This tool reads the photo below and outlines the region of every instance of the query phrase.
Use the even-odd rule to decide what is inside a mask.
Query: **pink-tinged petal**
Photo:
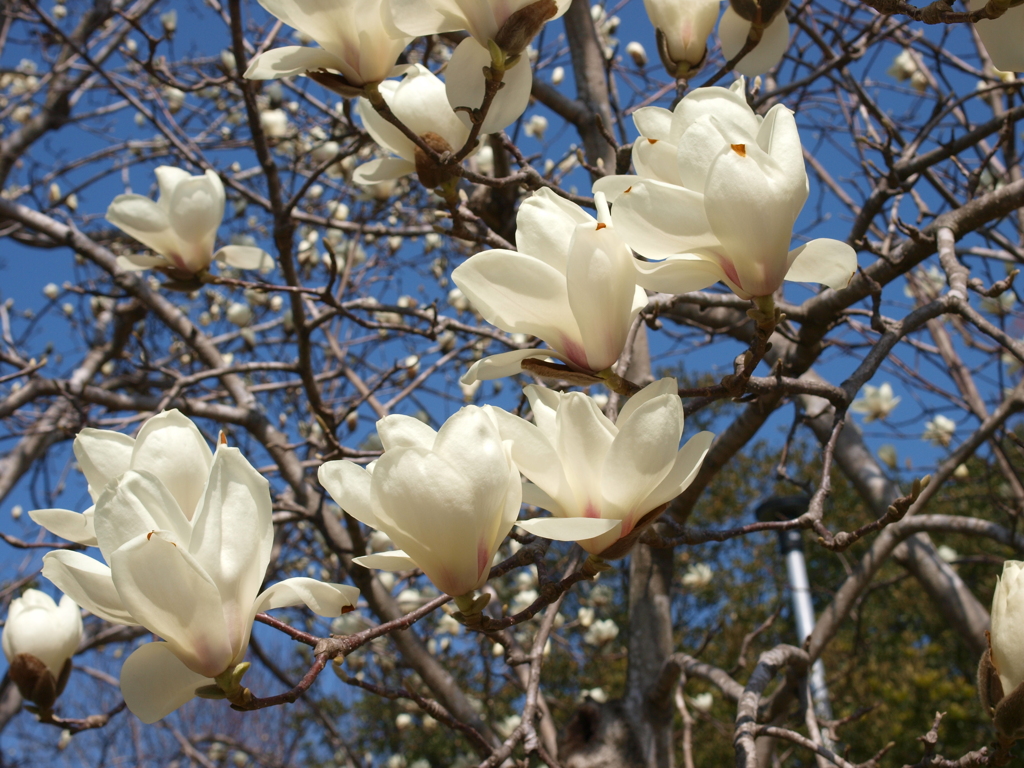
[[[577,225],[588,222],[596,223],[596,219],[579,206],[561,197],[549,189],[542,188],[524,200],[517,214],[516,244],[519,252],[533,257],[565,275],[566,269],[566,260],[570,243]],[[596,186],[611,177],[606,177],[595,184],[595,193],[600,190]]]
[[[669,141],[673,117],[673,112],[667,109],[659,107],[643,107],[633,112],[633,121],[639,133],[646,139],[660,141]]]
[[[305,74],[307,72],[321,70],[340,70],[341,61],[336,56],[323,49],[304,46],[288,46],[268,50],[252,59],[244,75],[247,79],[266,80]]]
[[[727,275],[751,296],[770,295],[781,285],[788,267],[788,255],[793,226],[802,206],[803,190],[792,188],[790,175],[756,145],[737,143],[724,150],[715,161],[709,173],[705,197],[705,211],[715,233],[721,241],[724,260],[720,262]],[[729,274],[730,264],[738,279]]]
[[[373,512],[371,497],[371,488],[372,476],[366,469],[347,460],[325,462],[319,469],[318,478],[320,483],[340,507],[357,520],[373,528],[379,528],[380,524]]]
[[[988,19],[977,21],[975,27],[995,67],[1002,71],[1019,73],[1024,72],[1024,6],[1009,8],[1000,18],[993,20]],[[985,0],[971,0],[970,7],[972,11],[982,8],[986,4]]]
[[[522,372],[522,361],[529,359],[542,359],[553,358],[569,364],[567,358],[552,349],[536,349],[516,350],[487,357],[475,362],[460,379],[461,384],[469,385],[479,381],[486,381],[515,375]]]
[[[466,38],[456,48],[447,64],[445,84],[448,102],[468,130],[472,123],[468,115],[458,107],[480,108],[485,94],[484,67],[490,66],[491,60],[490,52],[474,38]],[[523,57],[518,63],[504,73],[503,86],[494,98],[482,125],[481,132],[486,134],[501,131],[521,116],[529,103],[532,75],[527,57]]]
[[[643,507],[643,501],[671,471],[679,448],[683,425],[683,413],[681,401],[675,391],[657,396],[640,405],[630,412],[627,420],[618,422],[619,431],[608,451],[604,461],[600,487],[603,498],[634,515],[641,515],[650,510]]]
[[[379,158],[359,165],[354,171],[352,178],[355,183],[365,186],[371,186],[382,183],[392,181],[415,172],[416,168],[414,162],[401,158]]]
[[[167,643],[155,642],[143,645],[134,651],[122,665],[120,676],[120,688],[128,709],[146,724],[152,724],[162,719],[195,697],[195,689],[213,683],[211,679],[192,671],[174,655]]]
[[[178,546],[162,531],[154,531],[137,537],[124,545],[111,556],[111,573],[117,592],[130,614],[141,624],[168,642],[173,653],[192,671],[207,677],[214,677],[225,671],[235,656],[235,650],[230,643],[217,586],[196,561],[182,546]]]
[[[603,224],[579,224],[570,245],[566,277],[569,303],[585,353],[586,367],[597,372],[613,365],[622,352],[634,317],[635,277],[634,260],[631,253],[614,228]],[[549,341],[555,348],[559,345]]]
[[[266,252],[259,248],[250,246],[229,245],[221,248],[214,255],[214,259],[234,268],[246,270],[268,270],[273,268],[274,264],[273,258]]]
[[[87,546],[98,546],[93,521],[92,506],[87,514],[64,509],[45,509],[33,510],[28,513],[30,518],[39,525],[58,537]]]
[[[789,23],[783,10],[765,30],[761,41],[736,65],[735,72],[751,77],[762,74],[773,68],[781,60],[789,45]],[[730,61],[742,48],[746,41],[751,25],[728,6],[720,21],[718,30],[723,56]]]
[[[857,260],[856,251],[844,242],[823,238],[811,241],[790,252],[789,257],[790,267],[784,278],[789,281],[820,283],[839,291],[848,286],[857,269]]]
[[[618,431],[597,407],[592,399],[580,393],[571,393],[562,397],[556,414],[557,434],[555,448],[562,461],[565,474],[575,500],[575,509],[570,509],[566,503],[565,513],[574,516],[585,516],[590,500],[600,498],[601,477],[606,456]],[[620,517],[617,514],[605,514],[610,517]],[[607,513],[611,510],[600,510]]]
[[[159,478],[176,500],[186,519],[191,520],[197,505],[203,493],[203,487],[213,461],[213,455],[204,437],[192,421],[175,409],[158,414],[149,419],[140,431],[134,445],[131,463],[132,470],[148,472]]]
[[[718,243],[704,210],[704,197],[697,192],[653,180],[639,180],[616,199],[612,213],[613,222],[619,235],[631,248],[647,258],[656,259],[701,248],[713,247]]]
[[[400,549],[353,558],[353,562],[366,568],[392,572],[418,570],[419,566]]]
[[[134,626],[139,624],[126,609],[113,584],[110,567],[80,552],[62,550],[47,553],[43,558],[42,575],[53,583],[65,594],[86,610],[100,618],[115,624]]]
[[[649,290],[672,294],[681,294],[704,289],[726,278],[725,271],[710,257],[691,256],[671,257],[663,261],[649,262],[635,262],[637,272],[636,283]]]
[[[418,447],[428,449],[432,449],[438,433],[432,428],[419,419],[405,415],[393,414],[380,419],[375,425],[384,450],[392,450],[402,447]]]
[[[539,259],[525,253],[496,249],[476,254],[453,271],[451,278],[485,320],[510,333],[522,333],[539,337],[563,353],[567,352],[560,343],[563,338],[580,341],[580,332],[570,305],[566,276]]]
[[[688,487],[699,471],[703,460],[714,441],[715,435],[706,431],[697,434],[688,441],[679,450],[671,470],[657,487],[646,498],[644,505],[649,511],[673,499]]]
[[[273,544],[272,503],[268,481],[248,462],[237,448],[220,445],[216,452],[203,498],[195,517],[188,551],[217,588],[230,642],[236,652],[243,649],[251,619],[251,608],[265,576]]]
[[[574,517],[565,518],[559,517],[551,517],[517,521],[516,526],[529,533],[542,538],[558,541],[580,541],[594,538],[621,529],[622,520]]]
[[[134,442],[133,438],[114,431],[85,428],[76,436],[73,447],[74,454],[88,483],[90,494],[94,500],[100,496],[108,482],[129,470]]]

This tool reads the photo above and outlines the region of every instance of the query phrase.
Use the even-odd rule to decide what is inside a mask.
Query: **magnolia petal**
[[[736,72],[751,77],[765,73],[772,68],[781,60],[789,45],[789,23],[783,10],[778,15],[764,31],[762,39],[735,67]],[[745,20],[734,11],[731,6],[727,6],[718,27],[723,56],[730,61],[744,46],[751,27],[751,22]]]
[[[380,419],[376,426],[382,445],[385,451],[403,447],[419,447],[429,449],[433,448],[437,432],[418,418],[397,414],[393,414]]]
[[[268,253],[257,247],[249,246],[229,245],[221,248],[214,255],[214,259],[237,269],[250,270],[270,270],[274,264],[273,259]]]
[[[646,139],[642,138],[634,142],[632,153],[632,161],[637,174],[641,177],[653,179],[677,186],[685,186],[679,173],[677,163],[677,147],[665,141],[652,142]]]
[[[612,216],[615,227],[620,235],[633,250],[648,258],[656,259],[700,248],[713,247],[719,243],[704,212],[704,199],[701,194],[684,188],[652,180],[639,180],[615,200]]]
[[[689,486],[699,471],[703,460],[716,437],[712,432],[703,431],[690,439],[679,450],[671,470],[662,481],[647,497],[644,505],[648,510],[652,510],[676,497]]]
[[[810,241],[789,253],[790,266],[785,278],[789,281],[820,283],[839,291],[848,286],[857,269],[857,260],[856,251],[846,243],[836,240],[824,238]]]
[[[523,503],[529,505],[535,506],[548,511],[555,517],[566,517],[564,507],[542,489],[532,483],[524,482],[522,485]]]
[[[441,136],[450,146],[453,152],[460,149],[469,135],[469,128],[455,112],[444,108],[446,85],[423,65],[414,65],[400,82],[388,103],[398,118],[419,137],[431,132]],[[451,61],[446,72],[451,73]]]
[[[519,252],[530,256],[550,266],[564,275],[566,271],[566,260],[571,240],[577,225],[588,222],[596,224],[596,219],[579,206],[563,198],[548,188],[542,188],[524,200],[517,213],[516,245]],[[594,192],[601,191],[595,185]]]
[[[600,486],[603,497],[622,509],[637,513],[648,512],[642,505],[643,501],[672,470],[683,428],[683,413],[681,399],[673,392],[655,397],[635,408],[627,420],[618,422],[619,430],[604,459]]]
[[[555,449],[561,458],[568,483],[574,492],[575,506],[569,513],[575,515],[617,517],[600,504],[601,494],[601,476],[605,458],[618,431],[600,411],[592,398],[576,392],[562,397],[556,416],[557,435]]]
[[[118,594],[129,612],[137,621],[168,642],[173,653],[192,671],[207,677],[216,677],[228,667],[236,653],[230,642],[217,586],[196,561],[182,546],[177,546],[161,530],[140,535],[125,544],[110,557],[112,578]]]
[[[572,503],[572,493],[567,484],[558,454],[548,438],[537,426],[502,409],[492,408],[502,439],[512,442],[512,458],[521,473],[547,496],[553,499],[567,499]],[[542,505],[554,513],[550,506]]]
[[[94,500],[99,497],[108,483],[128,470],[131,465],[131,458],[135,440],[128,436],[114,431],[86,428],[81,430],[74,440],[73,451],[80,467],[87,480],[90,494]]]
[[[593,184],[592,188],[594,195],[599,192],[604,193],[608,202],[613,203],[625,192],[631,189],[634,184],[638,181],[638,177],[634,175],[609,175],[596,180]]]
[[[203,498],[195,516],[188,551],[217,588],[230,641],[236,653],[243,649],[239,647],[248,632],[251,621],[251,608],[265,576],[273,544],[272,505],[268,481],[245,458],[237,448],[220,445],[215,455]]]
[[[359,98],[356,111],[362,122],[364,127],[376,143],[384,149],[393,154],[398,156],[412,164],[415,158],[415,146],[411,139],[380,115],[366,98]],[[379,91],[386,104],[394,111],[395,93],[398,87],[398,81],[387,80],[379,84]]]
[[[154,171],[157,181],[159,193],[159,198],[158,203],[163,207],[163,203],[167,202],[170,198],[176,185],[181,182],[192,177],[187,170],[173,166],[158,166]]]
[[[143,270],[160,267],[167,267],[172,265],[164,256],[153,256],[142,254],[125,254],[117,257],[117,264],[120,269],[130,272]]]
[[[1024,6],[1016,6],[1008,9],[1000,18],[993,20],[987,19],[979,21],[974,25],[995,67],[1006,72],[1024,73]],[[972,11],[985,7],[985,0],[971,0],[970,7]]]
[[[580,541],[589,539],[609,533],[620,528],[622,524],[621,520],[594,518],[572,517],[562,518],[552,517],[529,520],[517,521],[516,526],[531,534],[544,538],[557,541]]]
[[[636,281],[638,285],[649,290],[672,294],[681,294],[704,289],[727,277],[718,263],[692,255],[681,257],[671,257],[662,261],[648,262],[634,262],[637,273]]]
[[[115,624],[134,626],[139,624],[126,609],[113,584],[110,567],[80,552],[62,550],[47,553],[43,558],[42,574],[81,607],[100,618]]]
[[[358,166],[353,172],[352,178],[355,183],[366,186],[371,186],[397,179],[415,172],[416,168],[413,162],[400,158],[378,158]]]
[[[348,460],[338,460],[324,463],[318,471],[318,478],[320,483],[339,506],[355,519],[375,529],[379,529],[380,523],[374,514],[371,499],[371,486],[372,476],[366,469]]]
[[[273,79],[304,74],[310,71],[323,70],[340,70],[339,61],[337,57],[323,49],[304,46],[289,46],[267,50],[252,59],[244,75],[246,79],[262,80]]]
[[[421,0],[393,0],[383,4],[385,23],[404,34],[416,37],[439,33],[464,30],[468,25],[467,17],[458,0],[434,0],[428,3]]]
[[[479,381],[491,380],[515,375],[523,372],[522,361],[529,359],[542,359],[553,358],[569,364],[568,358],[550,349],[536,348],[521,350],[516,350],[486,357],[474,363],[460,379],[461,384],[469,385]]]
[[[785,180],[781,186],[790,195],[799,200],[799,208],[803,207],[809,194],[809,180],[807,176],[803,156],[803,149],[794,113],[783,105],[777,104],[770,109],[758,131],[756,139],[757,143],[779,166],[785,176]]]
[[[485,93],[485,82],[482,69],[491,65],[491,53],[474,38],[466,38],[456,47],[447,65],[445,86],[448,102],[468,130],[472,124],[469,115],[458,108],[463,107],[474,109],[481,107]],[[494,98],[481,127],[481,133],[486,134],[501,131],[521,116],[529,103],[532,75],[527,57],[523,57],[518,63],[504,73],[503,87]]]
[[[164,209],[148,198],[140,195],[129,194],[116,196],[108,207],[105,219],[147,247],[161,254],[169,256],[178,250],[179,242],[171,227],[171,223]]]
[[[166,486],[153,473],[130,471],[110,483],[97,501],[98,514],[94,515],[94,526],[99,547],[107,563],[115,551],[130,540],[154,530],[164,531],[183,547],[187,546],[192,533],[189,522]]]
[[[374,569],[392,572],[418,570],[419,566],[401,550],[394,550],[353,558],[353,562],[369,569]]]
[[[87,514],[65,509],[40,509],[29,511],[29,517],[39,525],[51,533],[63,539],[87,546],[98,546],[95,531],[92,512],[95,507],[90,507]]]
[[[168,643],[154,642],[143,645],[137,649],[125,660],[120,672],[120,688],[128,709],[146,724],[155,723],[194,698],[196,689],[211,682],[210,678],[195,673],[174,655]]]
[[[196,272],[209,266],[212,259],[215,236],[223,218],[225,205],[225,193],[219,176],[210,169],[201,176],[190,177],[177,183],[167,204],[168,218],[180,243],[180,250],[177,255],[181,260],[180,267]]]
[[[494,249],[476,254],[453,271],[452,279],[486,321],[510,333],[522,333],[539,337],[566,355],[562,339],[568,339],[580,343],[580,333],[570,305],[566,275],[529,254],[499,249]]]
[[[761,119],[748,105],[744,91],[745,80],[741,77],[728,88],[716,86],[700,88],[690,92],[675,108],[669,139],[670,143],[678,145],[685,134],[691,130],[700,122],[705,122],[713,116],[715,122],[731,124],[739,128],[751,137],[756,135]]]
[[[673,111],[660,107],[643,107],[633,112],[633,120],[636,127],[641,136],[648,140],[663,141],[669,140],[673,119]]]
[[[491,555],[488,550],[492,540],[494,520],[501,508],[479,509],[476,504],[480,496],[458,470],[436,453],[419,448],[403,448],[386,452],[374,467],[372,491],[375,509],[386,533],[425,573],[438,588],[451,595],[462,595],[480,586],[486,578]]]
[[[191,520],[203,493],[203,487],[213,461],[213,455],[204,437],[193,422],[175,408],[148,419],[137,436],[133,450],[131,468],[137,471],[147,471],[158,477],[175,498],[186,519]]]
[[[569,303],[585,353],[585,361],[575,359],[576,355],[568,348],[561,348],[579,365],[595,371],[602,371],[615,363],[624,348],[634,316],[633,307],[636,291],[634,261],[631,252],[614,228],[606,225],[586,223],[577,226],[570,248],[567,263],[566,281]],[[560,347],[556,340],[546,339],[551,346]]]
[[[264,591],[256,600],[252,610],[252,615],[277,608],[294,606],[304,604],[317,615],[332,618],[341,615],[345,608],[354,608],[359,596],[359,590],[351,586],[322,582],[308,577],[295,577],[276,583]]]
[[[668,395],[678,395],[678,383],[676,379],[671,377],[666,377],[657,380],[646,386],[639,392],[628,399],[620,410],[617,420],[617,426],[621,429],[625,423],[629,420],[634,412],[641,406],[657,397]]]

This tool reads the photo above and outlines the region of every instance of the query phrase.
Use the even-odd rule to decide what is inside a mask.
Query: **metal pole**
[[[801,530],[779,531],[780,546],[786,565],[799,644],[801,647],[814,628],[815,620],[803,547],[803,535]],[[794,519],[807,510],[809,498],[805,496],[771,497],[758,506],[755,514],[758,520],[771,521]],[[809,684],[815,714],[822,720],[833,719],[823,663],[820,658],[812,665]],[[828,748],[832,746],[826,734],[822,733],[823,744]]]

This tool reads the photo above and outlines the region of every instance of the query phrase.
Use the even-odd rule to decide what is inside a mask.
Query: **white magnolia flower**
[[[865,414],[864,421],[871,422],[877,419],[885,419],[900,402],[901,397],[894,397],[891,385],[886,381],[879,388],[867,384],[864,388],[864,397],[854,400],[850,406],[850,410],[859,413]]]
[[[713,694],[710,692],[704,692],[690,698],[690,702],[693,707],[699,711],[706,713],[710,711],[714,702]]]
[[[926,423],[922,439],[941,447],[946,447],[950,444],[956,428],[956,423],[943,415],[939,414]]]
[[[77,461],[86,478],[88,491],[95,503],[109,483],[130,470],[154,475],[170,491],[186,518],[192,520],[204,489],[195,480],[208,476],[214,456],[195,424],[177,410],[169,410],[149,419],[134,439],[118,432],[88,428],[81,430],[74,440],[73,449]],[[98,546],[94,522],[95,505],[80,513],[65,509],[41,509],[28,512],[31,519],[57,536],[87,546]]]
[[[471,34],[456,47],[446,67],[446,92],[451,106],[477,108],[481,106],[485,93],[485,82],[482,70],[493,62],[488,43],[492,41],[509,56],[519,55],[544,23],[561,16],[568,8],[570,0],[426,0],[389,0],[384,7],[385,20],[400,33],[417,37],[447,32],[466,30]],[[526,109],[532,85],[532,75],[528,60],[524,57],[504,72],[504,86],[495,97],[482,126],[482,133],[492,133],[503,129],[516,120]],[[471,118],[463,112],[458,114],[468,127]]]
[[[605,619],[594,622],[584,635],[584,643],[594,646],[602,646],[615,639],[619,633],[619,629],[616,623],[611,619]]]
[[[534,424],[496,409],[502,438],[512,440],[512,455],[521,472],[530,482],[523,489],[524,502],[549,510],[554,517],[518,522],[519,527],[544,538],[578,541],[585,550],[596,555],[630,534],[647,514],[679,495],[693,480],[712,441],[711,432],[701,432],[679,449],[683,428],[683,411],[675,378],[664,378],[649,385],[627,401],[613,425],[589,397],[579,392],[560,393],[533,385],[524,388],[534,415]]]
[[[27,589],[22,595],[11,602],[0,640],[4,653],[9,663],[20,654],[29,654],[45,664],[55,681],[59,679],[65,664],[73,655],[81,640],[83,628],[79,606],[69,597],[63,595],[58,605],[47,593],[34,589]]]
[[[1018,5],[1009,9],[996,20],[987,19],[978,21],[975,27],[996,69],[1008,72],[1024,72],[1024,18],[1024,6]],[[969,6],[972,12],[985,6],[987,0],[970,0]]]
[[[385,28],[381,13],[382,0],[260,0],[260,4],[273,15],[318,43],[320,47],[292,46],[269,49],[253,59],[244,75],[247,79],[271,79],[311,73],[318,82],[349,97],[366,84],[379,82],[390,76],[396,60],[412,38],[401,36],[394,36]]]
[[[357,558],[353,561],[367,567],[391,571],[421,568],[438,589],[457,597],[470,593],[487,582],[492,558],[518,516],[522,493],[518,470],[511,458],[511,446],[504,442],[495,423],[494,410],[467,405],[446,421],[437,433],[417,418],[393,414],[377,422],[377,431],[385,451],[382,457],[365,469],[349,461],[332,461],[320,466],[319,482],[343,509],[362,523],[386,533],[401,549]]]
[[[606,193],[614,205],[612,218],[622,238],[636,251],[655,262],[637,262],[638,284],[652,290],[678,294],[701,289],[721,280],[743,299],[770,295],[786,280],[822,283],[836,289],[846,287],[856,270],[856,253],[849,245],[832,239],[816,239],[790,251],[793,227],[810,191],[794,115],[782,105],[775,105],[762,120],[746,103],[741,80],[731,88],[700,88],[684,97],[672,112],[661,108],[638,109],[633,118],[643,137],[634,144],[633,161],[639,176],[608,176],[595,183],[594,190]]]
[[[543,188],[521,204],[517,217],[516,251],[496,249],[476,254],[453,271],[452,278],[485,320],[510,333],[535,335],[549,344],[551,349],[516,350],[477,361],[462,379],[464,383],[503,377],[519,372],[524,359],[554,357],[581,371],[601,371],[614,364],[623,350],[632,321],[647,302],[646,293],[636,285],[635,260],[611,223],[602,194],[595,195],[599,218],[595,220],[580,207]]]
[[[658,32],[659,51],[664,65],[672,74],[686,75],[700,66],[705,58],[707,41],[712,32],[720,11],[720,0],[643,0],[646,10],[652,24]]]
[[[118,264],[122,269],[137,270],[157,267],[189,275],[205,270],[214,259],[240,269],[256,269],[271,264],[271,257],[259,248],[229,245],[214,252],[215,235],[224,215],[225,194],[221,179],[211,169],[199,176],[191,176],[187,171],[169,166],[160,166],[155,171],[159,188],[159,198],[155,203],[147,197],[131,194],[117,196],[107,209],[106,220],[155,252],[154,256],[134,254],[118,257]]]
[[[697,563],[689,566],[682,578],[683,585],[695,589],[700,589],[710,584],[713,578],[713,572],[711,567],[705,563]]]
[[[991,611],[990,645],[992,654],[992,661],[998,672],[1004,695],[1008,695],[1024,682],[1024,643],[1020,642],[1024,634],[1024,563],[1017,561],[1005,561],[1001,578],[997,580]]]
[[[790,36],[789,23],[783,8],[764,30],[762,40],[736,64],[735,71],[746,76],[754,76],[765,73],[778,63],[788,48]],[[728,4],[719,24],[718,31],[723,55],[727,61],[737,55],[746,43],[752,24],[738,15],[731,5]]]
[[[904,82],[909,80],[912,87],[919,92],[924,92],[928,86],[928,78],[920,68],[911,50],[905,47],[893,60],[892,65],[888,68],[887,73],[899,82]]]
[[[388,80],[379,85],[380,94],[392,111],[406,126],[436,149],[443,150],[445,143],[452,152],[461,149],[469,135],[469,128],[465,126],[445,100],[444,83],[426,68],[418,64],[407,68],[401,81]],[[412,140],[384,118],[380,116],[367,99],[361,98],[358,105],[358,112],[367,131],[381,148],[398,157],[377,159],[358,166],[353,173],[353,180],[362,185],[373,185],[394,180],[419,170],[416,157],[418,149]],[[424,179],[424,184],[429,185],[429,180]]]
[[[178,452],[181,435],[162,429],[134,442],[139,453],[148,450],[152,463],[132,463],[132,468],[109,481],[96,502],[94,522],[99,549],[107,564],[79,552],[65,550],[47,553],[43,559],[43,575],[91,613],[116,624],[140,625],[163,639],[137,648],[122,666],[120,684],[128,708],[146,723],[156,722],[194,697],[196,689],[243,661],[255,615],[261,611],[304,603],[320,615],[333,617],[354,604],[358,589],[301,578],[287,579],[260,592],[273,547],[272,503],[267,480],[248,463],[238,449],[221,444],[204,470],[207,454],[196,445]],[[85,469],[90,485],[123,461],[124,437],[111,432],[109,439],[95,442],[86,457],[106,466]]]

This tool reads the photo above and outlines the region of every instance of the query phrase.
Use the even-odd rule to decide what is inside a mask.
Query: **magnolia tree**
[[[0,321],[1,480],[6,674],[0,687],[0,745],[5,763],[212,766],[566,766],[1008,766],[1024,733],[1023,457],[1024,349],[1013,282],[1024,256],[1024,5],[1015,0],[917,6],[897,0],[636,0],[592,5],[584,0],[212,0],[188,7],[148,0],[15,0],[0,10],[0,231],[5,240]]]

